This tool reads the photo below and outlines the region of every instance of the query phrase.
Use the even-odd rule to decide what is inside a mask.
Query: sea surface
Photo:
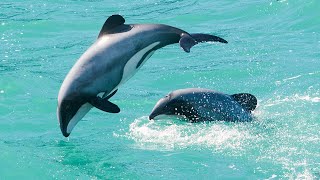
[[[0,5],[0,179],[181,179],[320,179],[320,0],[315,0],[246,0],[240,1],[228,0],[69,0],[1,0]],[[122,14],[128,23],[161,23],[171,25],[192,33],[207,33],[217,35],[227,40],[229,44],[213,43],[204,43],[194,46],[189,53],[185,53],[178,44],[168,46],[157,51],[138,72],[135,76],[122,86],[111,100],[121,108],[120,114],[109,114],[93,108],[75,128],[69,138],[62,137],[56,114],[58,91],[67,73],[84,51],[94,43],[105,20],[112,14]],[[157,101],[171,91],[191,87],[207,88],[230,94],[244,92],[254,94],[258,100],[258,106],[254,113],[255,121],[243,123],[211,122],[194,124],[168,117],[155,121],[149,121],[148,116]]]

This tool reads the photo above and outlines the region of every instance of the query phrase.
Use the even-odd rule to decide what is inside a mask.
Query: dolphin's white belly
[[[86,103],[82,105],[77,112],[72,118],[68,124],[67,127],[67,133],[71,133],[71,132],[77,123],[88,113],[93,106],[89,103]]]
[[[138,68],[137,66],[140,61],[146,53],[159,44],[161,43],[159,42],[155,42],[146,47],[138,52],[133,56],[130,59],[126,64],[123,71],[123,75],[120,83],[118,84],[120,85],[124,83],[134,75],[142,66],[149,58],[153,55],[154,51],[149,52],[149,53],[144,60],[141,65],[140,64]]]
[[[103,95],[103,97],[105,97],[110,94],[115,90],[121,85],[131,78],[143,65],[153,54],[156,51],[154,50],[150,52],[149,51],[159,44],[161,43],[159,42],[154,42],[141,50],[138,52],[128,60],[124,67],[123,72],[123,74],[120,82],[110,93],[106,94]],[[143,57],[146,53],[148,53],[143,62],[138,66],[138,64]],[[97,96],[101,96],[102,94],[100,94]]]

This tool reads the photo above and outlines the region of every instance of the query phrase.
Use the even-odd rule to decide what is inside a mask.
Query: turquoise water
[[[259,1],[249,0],[242,1],[176,0],[109,1],[105,0],[79,0],[15,1],[1,0],[0,7],[0,179],[140,179],[308,179],[319,179],[320,175],[320,33],[320,1],[316,0]],[[57,97],[60,86],[67,73],[79,57],[95,40],[103,23],[107,17],[116,13],[123,15],[128,23],[162,23],[175,26],[192,33],[197,32],[215,34],[228,40],[230,44],[200,44],[192,48],[189,54],[182,51],[178,44],[168,46],[157,51],[133,78],[123,85],[112,99],[122,109],[120,114],[110,114],[94,109],[76,126],[69,139],[62,137],[56,116]],[[254,113],[256,120],[250,123],[235,123],[217,122],[192,124],[169,118],[150,122],[147,117],[157,100],[172,90],[191,87],[207,88],[229,93],[250,92],[259,99],[258,107]]]

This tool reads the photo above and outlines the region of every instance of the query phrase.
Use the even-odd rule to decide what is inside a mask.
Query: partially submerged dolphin
[[[252,117],[251,113],[256,107],[257,103],[257,99],[253,95],[246,93],[241,93],[237,94],[229,95],[219,92],[207,89],[197,88],[190,88],[186,89],[182,89],[174,91],[170,93],[163,98],[158,101],[149,116],[150,120],[160,115],[178,115],[186,117],[189,121],[193,122],[204,121],[213,121],[217,120],[224,121],[251,121],[253,117]]]
[[[125,24],[124,18],[119,15],[112,15],[105,22],[99,34],[97,41],[82,55],[69,72],[61,86],[58,97],[58,102],[57,115],[62,133],[67,138],[75,126],[93,106],[103,111],[111,113],[117,113],[121,111],[118,106],[108,101],[116,92],[119,86],[133,76],[137,71],[156,50],[170,44],[179,43],[185,52],[190,52],[190,48],[199,42],[214,41],[227,43],[227,41],[219,37],[206,34],[190,34],[180,29],[166,25],[160,24]]]

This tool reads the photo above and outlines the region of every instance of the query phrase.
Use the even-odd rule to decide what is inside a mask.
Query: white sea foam
[[[134,140],[139,148],[151,149],[156,146],[158,150],[160,146],[165,149],[162,150],[171,150],[176,148],[201,147],[205,147],[211,149],[215,151],[225,149],[233,149],[242,150],[247,138],[248,139],[256,138],[248,132],[245,128],[240,127],[236,124],[229,125],[222,122],[204,123],[199,123],[195,124],[189,123],[175,123],[167,119],[168,120],[149,121],[147,117],[145,116],[135,120],[130,124],[129,131],[123,135],[115,134],[117,136],[123,136],[129,139]],[[162,122],[168,122],[165,124]]]
[[[267,100],[265,104],[264,105],[265,107],[272,106],[284,103],[291,102],[303,101],[310,102],[320,102],[320,97],[307,95],[293,94],[295,95],[287,96],[278,96],[278,97]]]

